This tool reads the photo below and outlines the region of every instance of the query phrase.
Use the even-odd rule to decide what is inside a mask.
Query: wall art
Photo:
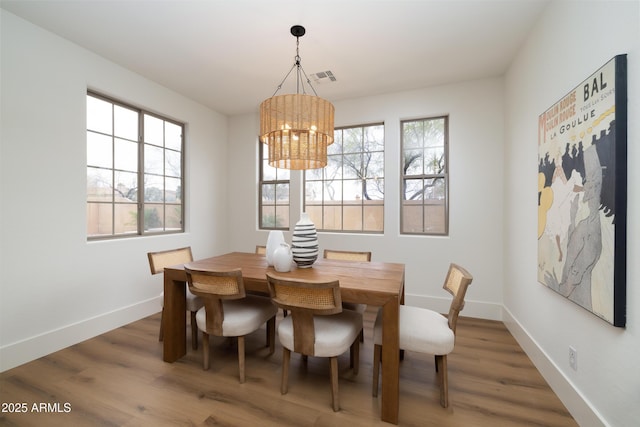
[[[627,74],[626,55],[618,55],[604,65],[546,111],[539,117],[538,134],[538,281],[615,326],[624,327],[626,319],[626,225],[627,191]]]

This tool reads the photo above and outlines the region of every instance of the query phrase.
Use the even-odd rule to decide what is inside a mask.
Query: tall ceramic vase
[[[283,231],[279,230],[273,230],[269,232],[266,248],[266,259],[269,266],[273,266],[274,262],[273,257],[275,250],[279,248],[281,243],[285,243]]]
[[[307,213],[303,212],[300,219],[296,224],[293,232],[291,249],[293,254],[293,259],[299,268],[309,268],[317,260],[319,250],[316,227],[309,217]]]

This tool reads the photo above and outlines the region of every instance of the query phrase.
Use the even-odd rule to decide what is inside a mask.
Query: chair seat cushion
[[[327,357],[332,357],[340,355],[346,352],[358,337],[363,325],[362,314],[349,310],[345,310],[338,314],[314,317],[315,338],[314,353],[308,356]],[[280,342],[282,346],[294,352],[294,346],[292,316],[287,316],[278,324],[278,334]]]
[[[366,311],[367,305],[365,304],[359,304],[355,303],[343,302],[342,304],[343,308],[348,310],[355,311],[361,314],[362,314]]]
[[[453,350],[455,342],[455,335],[448,325],[448,319],[444,316],[432,310],[411,306],[401,305],[399,313],[400,320],[399,324],[400,334],[400,348],[404,350],[437,355],[444,355],[448,354]],[[374,344],[382,345],[382,310],[379,310],[375,323],[374,330]]]
[[[204,304],[201,298],[195,295],[187,288],[186,291],[186,307],[187,311],[193,312],[197,312],[201,308],[202,308]],[[164,307],[164,294],[163,291],[160,295],[161,306]]]
[[[186,292],[186,305],[187,311],[193,312],[197,312],[198,310],[204,306],[203,300],[198,296],[197,296],[190,292],[190,291],[187,287]]]
[[[252,295],[247,295],[245,298],[236,300],[223,300],[224,314],[224,318],[222,326],[223,332],[222,336],[228,336],[233,337],[246,335],[258,329],[272,317],[277,314],[277,307],[273,304],[269,298]],[[196,321],[199,329],[208,333],[212,333],[206,330],[206,309],[203,307],[198,310],[196,317]]]

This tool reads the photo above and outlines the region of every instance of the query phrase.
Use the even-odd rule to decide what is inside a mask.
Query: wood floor
[[[188,355],[171,365],[162,361],[162,344],[158,342],[159,315],[152,316],[0,374],[0,425],[15,426],[345,426],[351,427],[391,425],[380,421],[379,398],[371,397],[372,353],[371,337],[374,309],[370,307],[365,315],[365,342],[360,354],[360,371],[357,377],[350,371],[348,353],[340,358],[340,412],[334,413],[331,407],[328,360],[309,358],[306,367],[299,355],[292,354],[288,395],[280,395],[281,346],[277,345],[275,354],[268,357],[264,329],[247,337],[246,383],[239,385],[236,347],[233,341],[217,338],[212,339],[211,367],[209,371],[202,371],[202,347],[195,351],[188,342]],[[400,368],[400,407],[399,426],[502,426],[576,426],[576,423],[501,322],[459,318],[456,348],[449,358],[450,408],[444,409],[440,405],[432,356],[407,352]],[[25,409],[27,413],[16,413],[16,409]]]

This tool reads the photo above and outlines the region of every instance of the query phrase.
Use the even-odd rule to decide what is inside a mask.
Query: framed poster
[[[627,144],[627,76],[626,55],[618,55],[590,76],[541,115],[538,124],[538,281],[615,326],[624,327],[626,319],[626,224],[627,170],[626,158]]]

